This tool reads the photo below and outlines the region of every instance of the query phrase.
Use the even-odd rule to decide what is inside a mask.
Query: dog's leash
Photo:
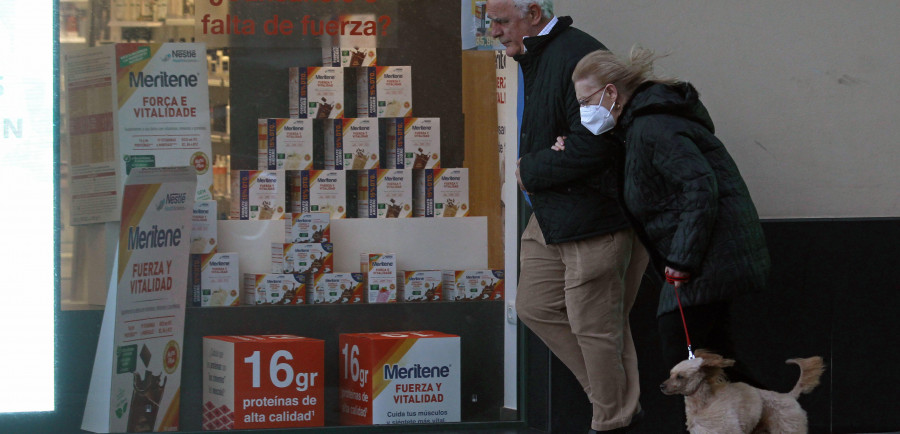
[[[666,275],[667,282],[672,283],[675,293],[676,299],[679,309],[685,333],[689,358],[690,360],[695,358],[692,348],[691,341],[689,335],[685,317],[681,303],[679,294],[677,286],[674,284],[677,282],[683,282],[687,280],[687,279]]]

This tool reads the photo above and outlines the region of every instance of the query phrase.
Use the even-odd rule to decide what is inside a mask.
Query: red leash
[[[676,300],[677,301],[683,324],[685,332],[689,359],[694,359],[695,357],[693,352],[684,314],[680,301],[680,299],[677,288],[675,288]]]
[[[688,280],[685,278],[670,276],[667,273],[666,278],[667,282],[672,283],[675,292],[676,298],[680,313],[686,337],[687,347],[688,351],[689,359],[694,359],[695,357],[693,351],[683,310],[680,300],[680,298],[676,284],[676,282],[684,282]]]

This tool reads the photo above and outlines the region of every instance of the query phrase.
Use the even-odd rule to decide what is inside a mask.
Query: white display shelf
[[[330,228],[335,272],[358,272],[360,253],[396,253],[398,270],[459,269],[487,269],[487,217],[441,218],[367,219],[356,218],[332,219]],[[240,256],[239,265],[240,273],[271,273],[271,243],[284,243],[285,229],[284,220],[254,221],[220,220],[218,224],[218,252],[237,252]]]

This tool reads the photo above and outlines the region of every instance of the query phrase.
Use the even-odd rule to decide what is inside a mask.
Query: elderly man
[[[584,389],[594,408],[590,432],[624,432],[640,411],[637,361],[628,320],[648,258],[616,201],[615,157],[621,149],[616,140],[607,134],[595,136],[581,125],[579,106],[571,78],[575,65],[586,53],[605,48],[599,41],[572,26],[571,17],[553,17],[551,0],[488,0],[486,10],[491,22],[491,34],[506,47],[506,54],[518,61],[524,76],[524,110],[519,148],[518,185],[534,211],[521,237],[520,261],[521,265],[516,306],[520,318],[574,374]],[[558,139],[564,140],[566,152],[556,152],[550,148]]]

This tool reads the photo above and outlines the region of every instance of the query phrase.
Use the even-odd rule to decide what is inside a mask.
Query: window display
[[[110,102],[128,82],[141,93],[206,88],[202,106],[186,94],[140,95],[140,106],[127,108],[142,117],[121,128],[132,135],[102,136],[101,144],[116,141],[107,163],[120,162],[123,168],[114,173],[123,180],[136,168],[190,167],[207,178],[194,195],[196,202],[185,236],[190,246],[182,308],[186,306],[183,349],[176,363],[183,373],[181,387],[153,371],[127,370],[145,390],[180,394],[178,408],[153,409],[136,400],[148,413],[132,429],[148,429],[150,414],[179,430],[224,429],[355,424],[470,422],[497,420],[503,407],[504,336],[503,261],[489,261],[488,244],[503,237],[476,209],[476,202],[499,209],[499,186],[477,186],[494,191],[489,199],[473,197],[463,144],[467,125],[463,114],[458,29],[452,24],[426,41],[450,47],[452,67],[436,65],[422,47],[396,37],[403,28],[420,33],[425,24],[408,25],[421,11],[405,0],[380,0],[329,7],[241,2],[197,4],[194,34],[177,37],[197,42],[158,42],[195,15],[177,15],[155,5],[133,17],[134,9],[113,4],[110,38],[143,38],[141,43],[112,45],[102,62],[129,70],[110,79]],[[325,342],[317,385],[325,392],[297,397],[310,403],[285,409],[250,407],[237,398],[256,389],[223,373],[206,373],[226,351],[208,349],[207,342],[247,339],[276,346],[227,362],[240,371],[275,366],[296,368],[308,355],[277,347],[288,342],[270,339],[273,332]],[[337,347],[342,336],[358,336],[360,352],[366,339],[398,339],[385,333],[408,334],[392,344],[417,348],[448,341],[453,376],[435,381],[430,360],[412,361],[396,351],[389,366],[378,356],[355,373],[357,387],[369,387],[370,402],[344,402],[345,392],[338,393],[343,360]],[[94,141],[72,125],[108,125],[69,117],[67,149],[77,150]],[[113,218],[82,219],[84,230],[119,223]],[[266,380],[296,389],[284,368]],[[205,136],[207,141],[170,140],[168,131]],[[97,351],[120,351],[121,344],[100,338]],[[119,239],[112,236],[99,240],[100,250],[114,251]],[[69,99],[70,116],[94,97]],[[120,106],[108,103],[112,127],[123,117]],[[468,360],[470,348],[483,348],[489,359]],[[90,63],[65,63],[65,69],[91,70]],[[436,11],[458,12],[458,5],[432,5]],[[347,35],[329,29],[332,22],[346,24]],[[198,119],[196,127],[172,122],[180,118]],[[139,35],[125,30],[133,27],[154,30]],[[413,406],[403,413],[388,408],[400,404]],[[197,152],[205,152],[204,168],[195,160]],[[187,163],[170,159],[189,152]],[[481,95],[493,102],[491,85]],[[287,350],[295,359],[275,358]],[[361,35],[350,34],[358,20]],[[371,371],[366,383],[358,374]],[[433,330],[428,332],[399,332],[395,330]]]

